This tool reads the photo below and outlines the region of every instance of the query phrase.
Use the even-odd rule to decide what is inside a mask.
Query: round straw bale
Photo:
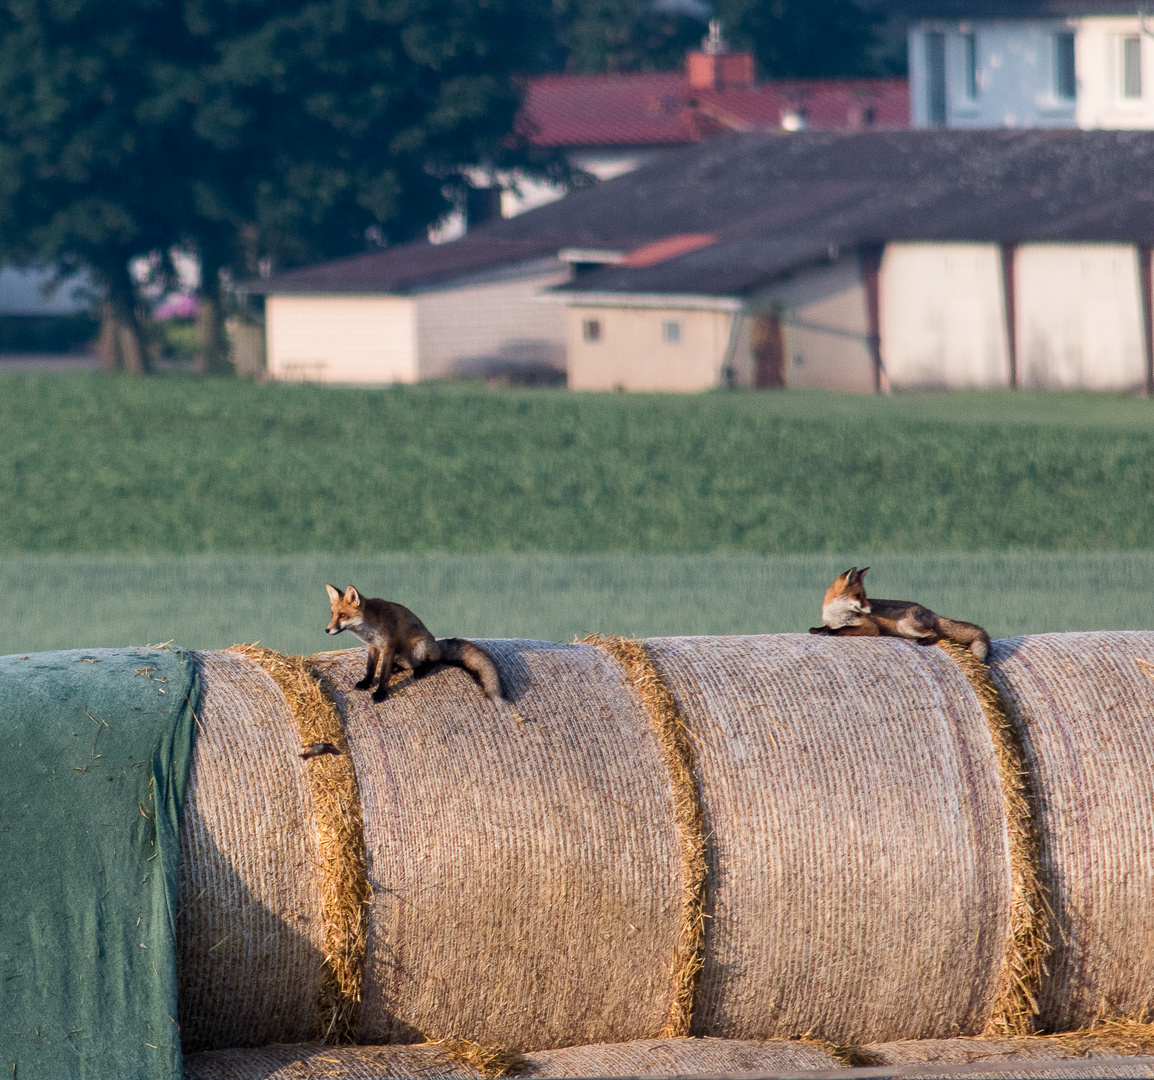
[[[526,1055],[527,1066],[520,1075],[539,1078],[602,1077],[714,1077],[772,1075],[803,1070],[833,1070],[843,1066],[833,1054],[816,1045],[802,1041],[749,1042],[710,1038],[668,1038],[573,1047]]]
[[[1148,1025],[1112,1023],[1090,1030],[1054,1035],[999,1038],[960,1038],[944,1040],[913,1040],[863,1046],[855,1049],[853,1057],[856,1064],[881,1066],[939,1062],[962,1063],[1005,1060],[1048,1061],[1154,1055],[1154,1028]]]
[[[185,1056],[184,1080],[320,1080],[324,1078],[345,1080],[481,1080],[482,1073],[457,1060],[438,1044],[409,1046],[360,1046],[272,1045],[257,1049],[238,1049],[211,1051]]]
[[[201,683],[199,726],[181,832],[181,887],[177,922],[180,1032],[185,1050],[248,1046],[313,1037],[322,989],[324,950],[321,892],[316,873],[319,851],[296,719],[277,686],[259,666],[230,651],[194,653]]]
[[[1089,1027],[1103,1017],[1145,1018],[1154,1002],[1154,718],[1154,632],[1104,632],[1031,636],[997,642],[991,653],[992,671],[1020,733],[1035,790],[1040,850],[1040,876],[1050,904],[1049,960],[1039,988],[1039,1021],[1044,1030],[1060,1031]]]
[[[465,671],[441,666],[417,679],[399,675],[382,704],[352,686],[364,673],[363,650],[314,657],[314,669],[333,696],[344,721],[360,787],[372,896],[360,1038],[366,1041],[412,1042],[419,1037],[469,1039],[522,1051],[591,1042],[651,1037],[663,1030],[673,993],[672,962],[681,931],[682,869],[670,777],[651,718],[620,665],[598,647],[515,641],[481,642],[498,667],[509,704],[489,702]]]
[[[808,1033],[838,1044],[978,1033],[988,1020],[1007,947],[1011,888],[1006,825],[994,749],[984,713],[966,677],[943,651],[891,639],[835,639],[798,634],[761,637],[654,639],[644,645],[675,699],[693,745],[704,809],[710,896],[703,970],[692,1032],[743,1039],[783,1038]]]

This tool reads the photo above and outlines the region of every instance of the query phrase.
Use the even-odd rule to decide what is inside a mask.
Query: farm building
[[[576,389],[700,390],[719,385],[816,387],[866,391],[893,388],[1022,387],[1127,390],[1151,386],[1151,245],[1154,241],[1154,198],[1133,181],[1154,166],[1154,133],[1098,131],[924,131],[731,135],[678,152],[631,173],[512,219],[492,223],[451,244],[410,245],[283,275],[263,284],[268,296],[269,372],[272,377],[374,383],[557,367]]]

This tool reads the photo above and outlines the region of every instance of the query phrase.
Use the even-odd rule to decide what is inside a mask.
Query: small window
[[[1121,47],[1121,89],[1123,98],[1130,100],[1141,99],[1143,93],[1142,80],[1142,42],[1139,36],[1122,37]]]
[[[681,323],[678,321],[665,321],[663,324],[663,339],[666,344],[677,345],[681,344]]]
[[[1076,96],[1075,35],[1069,32],[1056,33],[1054,40],[1054,87],[1055,95],[1059,100],[1072,101]]]
[[[585,319],[582,327],[583,335],[583,340],[588,343],[595,343],[601,340],[602,329],[600,320],[596,319]]]
[[[965,92],[967,100],[973,102],[977,100],[979,95],[979,83],[977,37],[976,33],[970,32],[962,35],[965,69]]]
[[[927,111],[930,127],[945,127],[947,119],[946,69],[945,50],[945,35],[940,32],[930,32],[926,36]]]

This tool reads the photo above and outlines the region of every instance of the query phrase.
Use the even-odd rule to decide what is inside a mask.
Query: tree
[[[418,236],[450,208],[470,169],[524,168],[556,173],[557,163],[536,159],[509,138],[519,101],[514,75],[542,43],[544,9],[518,0],[213,0],[127,0],[114,6],[94,0],[0,0],[0,252],[12,258],[89,267],[108,291],[102,340],[110,357],[116,342],[136,343],[120,354],[135,371],[145,364],[127,265],[132,256],[183,244],[201,258],[202,371],[220,365],[220,273],[251,274],[266,259],[280,268]]]
[[[545,62],[550,69],[572,72],[607,72],[675,69],[682,66],[686,51],[699,45],[708,23],[711,7],[700,0],[667,0],[663,3],[650,0],[554,0],[552,18],[552,47]]]
[[[894,73],[894,64],[888,55],[881,33],[886,18],[875,10],[868,10],[855,0],[716,0],[715,13],[722,23],[726,39],[733,45],[753,49],[761,76],[771,78],[790,78],[873,76]]]

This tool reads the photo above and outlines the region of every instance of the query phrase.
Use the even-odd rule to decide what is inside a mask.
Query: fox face
[[[855,567],[841,574],[827,590],[823,601],[822,620],[824,625],[833,629],[861,624],[863,615],[870,615],[871,609],[863,584],[864,577],[869,567],[859,570]]]
[[[350,585],[343,594],[331,584],[325,585],[330,600],[332,616],[326,630],[326,634],[335,635],[347,629],[355,631],[363,621],[363,601],[355,587]]]

